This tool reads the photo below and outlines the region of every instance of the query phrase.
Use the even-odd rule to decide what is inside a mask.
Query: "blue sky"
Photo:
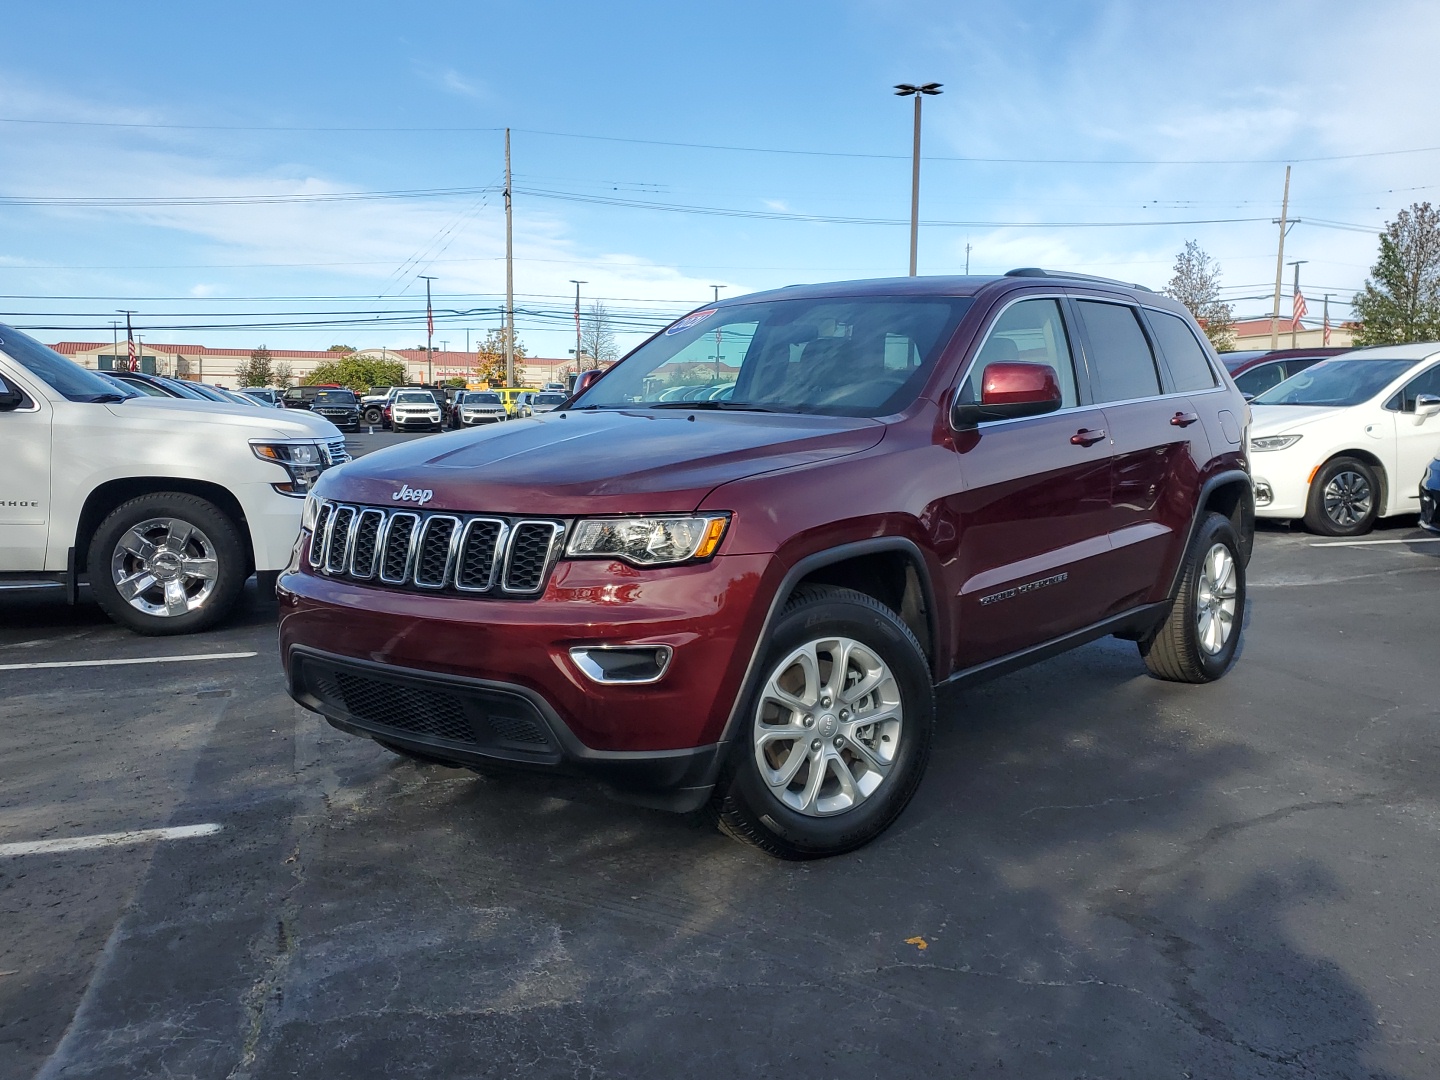
[[[920,239],[920,273],[962,272],[994,273],[1025,264],[1063,267],[1163,286],[1176,253],[1192,237],[1217,259],[1239,315],[1268,312],[1284,163],[1294,162],[1288,259],[1299,259],[1312,315],[1328,291],[1338,318],[1376,256],[1376,230],[1411,202],[1436,198],[1440,140],[1433,59],[1440,5],[1407,2],[1178,4],[1034,0],[1021,4],[948,2],[452,3],[249,3],[242,5],[52,3],[8,10],[0,88],[0,316],[48,340],[108,338],[114,308],[134,308],[147,340],[240,347],[411,346],[423,342],[423,274],[436,275],[437,339],[457,348],[495,324],[504,289],[501,128],[513,128],[517,325],[532,354],[561,355],[573,342],[571,279],[583,279],[582,301],[605,298],[627,347],[647,328],[709,299],[797,282],[904,274],[908,257],[910,103],[890,93],[895,81],[942,81],[945,94],[926,101],[922,220]],[[322,200],[320,194],[438,191],[454,194]],[[97,198],[152,201],[96,206]]]

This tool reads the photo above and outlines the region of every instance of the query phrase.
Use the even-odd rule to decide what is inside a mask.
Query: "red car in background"
[[[1321,348],[1238,351],[1220,353],[1219,357],[1237,386],[1248,400],[1295,374],[1326,358],[1349,351],[1346,347],[1325,347]]]

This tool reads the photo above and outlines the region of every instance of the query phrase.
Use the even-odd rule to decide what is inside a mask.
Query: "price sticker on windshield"
[[[718,309],[712,308],[689,314],[678,321],[664,331],[665,336],[669,336],[683,332],[714,315]]]

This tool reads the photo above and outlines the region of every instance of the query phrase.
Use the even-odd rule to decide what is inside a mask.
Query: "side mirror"
[[[1440,396],[1429,394],[1421,394],[1416,397],[1415,406],[1416,424],[1422,423],[1426,418],[1440,414]]]
[[[24,400],[24,395],[17,389],[11,387],[0,377],[0,412],[7,411],[12,411],[20,407]]]
[[[603,374],[602,370],[598,368],[591,368],[579,374],[573,391],[571,395],[571,400],[588,390]]]
[[[1047,365],[1022,362],[996,362],[988,365],[981,375],[981,398],[979,403],[956,403],[952,410],[952,425],[958,429],[971,428],[982,422],[1035,416],[1058,410],[1062,404],[1062,392],[1053,369]]]

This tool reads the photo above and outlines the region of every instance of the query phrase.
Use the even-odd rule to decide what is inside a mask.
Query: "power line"
[[[23,125],[132,130],[306,133],[387,133],[410,134],[447,133],[497,133],[506,129],[498,127],[457,126],[334,126],[297,125],[221,125],[61,120],[0,117],[0,123]],[[1437,152],[1440,146],[1321,155],[1266,158],[1152,159],[1128,158],[1043,158],[936,155],[922,158],[928,161],[974,163],[1076,165],[1228,165],[1316,163]],[[704,143],[531,129],[511,128],[517,133],[548,137],[717,151],[851,159],[910,160],[912,155],[853,151],[830,151]]]

